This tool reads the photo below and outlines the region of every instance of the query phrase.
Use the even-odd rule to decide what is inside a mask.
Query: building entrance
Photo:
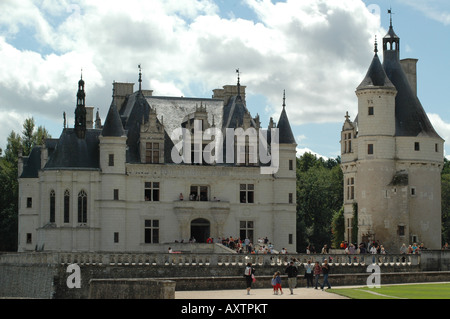
[[[207,219],[199,218],[194,220],[191,223],[191,239],[195,238],[196,242],[203,243],[205,243],[207,239],[210,235],[210,223]]]

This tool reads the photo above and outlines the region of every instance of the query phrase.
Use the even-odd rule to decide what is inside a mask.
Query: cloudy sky
[[[276,121],[281,111],[283,90],[286,90],[287,113],[297,140],[299,153],[310,151],[325,157],[336,157],[339,153],[340,132],[346,110],[353,119],[357,109],[356,88],[363,78],[372,59],[375,35],[380,40],[386,34],[389,23],[388,9],[392,6],[394,29],[401,39],[401,58],[418,58],[418,95],[436,130],[446,141],[446,155],[450,154],[450,117],[446,95],[450,82],[447,75],[450,68],[450,2],[445,0],[392,0],[388,1],[334,0],[126,0],[20,0],[0,0],[0,148],[5,148],[7,135],[13,130],[20,132],[24,118],[33,116],[37,125],[44,125],[53,137],[59,137],[63,126],[63,112],[67,113],[69,127],[73,126],[77,84],[82,68],[87,92],[87,105],[98,108],[103,121],[111,101],[112,81],[137,83],[139,63],[143,70],[143,89],[153,89],[155,95],[198,97],[211,97],[213,89],[236,83],[236,68],[241,70],[241,84],[246,86],[247,106],[253,116],[260,115],[263,125],[267,126],[271,116]]]

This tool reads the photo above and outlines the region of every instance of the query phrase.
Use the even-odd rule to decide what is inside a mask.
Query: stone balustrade
[[[321,264],[326,257],[331,266],[345,267],[354,266],[362,266],[371,264],[388,265],[416,266],[420,264],[421,255],[412,254],[414,255],[388,254],[382,255],[360,254],[351,255],[335,254],[236,254],[180,253],[113,253],[101,252],[97,253],[93,252],[34,252],[30,253],[8,253],[0,255],[0,264],[37,264],[60,265],[76,264],[81,265],[90,265],[131,266],[135,265],[168,266],[197,266],[201,265],[206,266],[243,266],[250,262],[256,266],[287,266],[290,261],[294,258],[300,263],[306,264],[309,259],[312,263],[318,260]]]

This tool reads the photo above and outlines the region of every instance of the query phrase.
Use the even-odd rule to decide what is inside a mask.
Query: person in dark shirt
[[[323,264],[322,265],[323,282],[321,286],[321,288],[323,291],[325,284],[328,286],[328,289],[331,289],[331,286],[328,280],[328,276],[331,269],[330,264],[329,266],[328,261],[329,260],[325,259]]]
[[[293,261],[291,261],[289,266],[286,268],[285,272],[288,276],[288,285],[291,292],[291,294],[293,294],[293,290],[296,286],[297,282],[298,268],[295,266]]]

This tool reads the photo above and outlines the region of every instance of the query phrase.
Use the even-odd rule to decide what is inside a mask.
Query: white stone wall
[[[254,241],[261,237],[268,237],[277,249],[285,248],[292,252],[296,251],[296,215],[295,144],[280,151],[280,169],[275,175],[261,174],[260,167],[250,167],[159,164],[123,164],[124,148],[120,138],[101,138],[101,171],[65,170],[41,170],[39,179],[20,179],[21,204],[20,213],[20,236],[19,251],[25,251],[44,246],[44,250],[85,251],[154,251],[153,245],[144,243],[145,220],[159,220],[159,243],[167,243],[189,239],[191,222],[197,218],[204,218],[210,222],[210,236],[215,237],[240,236],[240,221],[254,221]],[[208,201],[193,202],[188,200],[191,185],[208,185]],[[88,200],[87,223],[78,224],[78,193],[82,190],[86,191]],[[144,201],[145,182],[159,182],[159,201]],[[240,184],[254,184],[254,203],[240,203]],[[56,204],[56,223],[49,223],[49,195],[51,189],[55,190]],[[66,189],[70,192],[70,223],[64,223],[64,193]],[[23,242],[26,232],[33,232],[33,243],[28,245]],[[27,195],[33,197],[33,208],[25,209]],[[115,164],[112,168],[108,164],[109,153],[115,153]],[[114,200],[114,189],[118,190],[119,198]],[[293,160],[293,170],[289,170],[289,160]],[[179,193],[183,193],[184,201],[179,201]],[[118,242],[114,242],[114,233],[118,233]],[[289,203],[289,193],[293,194],[292,203]]]

